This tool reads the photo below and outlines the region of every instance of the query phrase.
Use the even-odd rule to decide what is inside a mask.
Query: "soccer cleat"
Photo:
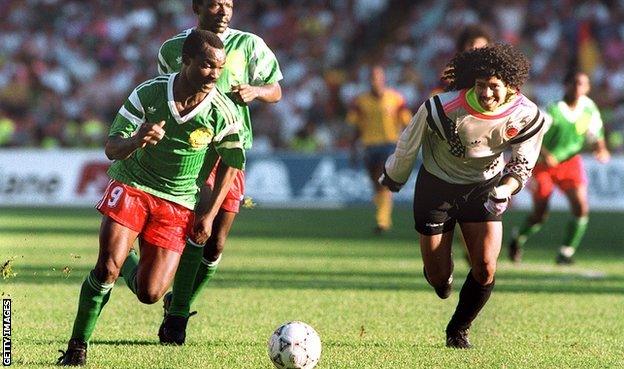
[[[374,227],[373,232],[376,235],[382,235],[388,232],[390,230],[386,227],[383,227],[379,225],[378,225]]]
[[[570,265],[574,264],[574,260],[572,256],[567,256],[560,253],[559,253],[556,258],[556,264],[559,265]]]
[[[446,346],[450,348],[461,349],[467,349],[472,348],[472,346],[468,339],[468,335],[469,329],[459,330],[448,330],[447,328],[446,335]]]
[[[165,316],[159,330],[158,334],[160,343],[163,344],[184,345],[186,336],[186,329],[188,322],[189,317],[197,313],[195,312],[188,317],[184,317],[169,315]]]
[[[452,291],[452,287],[453,277],[452,274],[445,285],[440,287],[433,286],[436,293],[441,299],[445,299],[449,297]],[[425,267],[423,267],[423,274],[427,282],[431,285],[432,285],[427,276]]]
[[[522,249],[519,244],[516,238],[514,238],[510,243],[508,248],[509,256],[510,260],[516,264],[521,262],[522,258]]]
[[[57,359],[57,365],[66,366],[82,366],[86,365],[87,351],[87,343],[76,339],[71,339],[68,344],[67,351],[59,350],[62,355]]]

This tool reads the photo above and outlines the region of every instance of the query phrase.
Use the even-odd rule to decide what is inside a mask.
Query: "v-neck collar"
[[[173,91],[174,82],[175,78],[179,73],[175,73],[170,75],[168,80],[167,87],[167,92],[168,106],[171,113],[174,118],[178,124],[182,124],[186,122],[196,116],[199,111],[200,111],[210,104],[213,98],[216,93],[216,86],[212,89],[202,101],[191,111],[182,117],[178,111],[175,103]]]
[[[575,107],[573,108],[569,105],[563,100],[559,101],[558,105],[561,113],[565,119],[566,119],[570,122],[575,122],[583,113],[585,109],[586,104],[585,100],[586,96],[581,96],[578,101]]]

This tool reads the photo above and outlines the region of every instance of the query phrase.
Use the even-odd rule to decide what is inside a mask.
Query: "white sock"
[[[575,252],[575,248],[568,246],[561,246],[559,251],[561,255],[562,255],[569,258],[573,256]]]

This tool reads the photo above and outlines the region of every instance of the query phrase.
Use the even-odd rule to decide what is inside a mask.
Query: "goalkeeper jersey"
[[[263,40],[258,35],[229,28],[220,36],[225,46],[226,56],[226,62],[217,83],[218,87],[227,94],[231,91],[232,86],[243,84],[259,86],[275,83],[283,78],[276,57]],[[182,47],[186,38],[193,29],[192,28],[184,31],[163,43],[158,53],[158,69],[161,74],[180,71],[182,64]],[[243,130],[242,135],[245,149],[249,149],[252,145],[253,138],[249,108],[247,104],[235,103],[243,120]]]
[[[490,179],[503,171],[503,176],[514,176],[520,183],[519,191],[529,178],[539,153],[543,135],[544,117],[535,104],[523,95],[519,94],[493,112],[486,112],[479,105],[473,89],[443,93],[433,96],[421,106],[399,138],[395,151],[386,161],[385,168],[389,177],[396,182],[405,183],[411,173],[417,155],[422,145],[423,164],[427,171],[447,182],[457,184],[468,184],[480,182]],[[507,149],[511,150],[511,159],[505,164],[503,154]]]
[[[594,143],[604,137],[603,128],[603,123],[598,109],[596,105],[591,99],[586,96],[581,96],[573,110],[565,101],[560,101],[549,106],[547,110],[552,119],[552,125],[545,134],[543,142],[543,147],[547,150],[560,162],[564,161],[581,152],[586,144]]]
[[[120,136],[126,138],[131,137],[143,122],[157,123],[164,120],[165,137],[155,145],[148,145],[135,151],[127,159],[114,161],[107,174],[112,178],[164,199],[180,204],[190,209],[194,208],[198,187],[196,182],[206,178],[219,156],[227,166],[244,169],[245,158],[242,142],[239,134],[242,126],[236,107],[218,88],[214,88],[201,103],[186,115],[180,116],[174,101],[173,86],[177,73],[154,78],[141,84],[134,89],[119,111],[111,127],[109,136]]]

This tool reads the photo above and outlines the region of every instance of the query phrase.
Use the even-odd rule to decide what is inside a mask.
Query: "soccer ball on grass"
[[[268,353],[271,360],[275,366],[280,369],[311,369],[315,367],[320,359],[321,349],[321,342],[317,333],[312,327],[305,323],[298,321],[293,321],[284,324],[277,328],[271,336],[268,343]]]

